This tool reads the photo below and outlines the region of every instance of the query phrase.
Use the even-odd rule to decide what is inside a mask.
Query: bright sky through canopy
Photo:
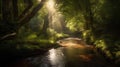
[[[41,0],[38,0],[38,2],[41,2]]]
[[[48,0],[48,3],[47,1],[46,6],[50,12],[55,12],[55,6],[54,8],[55,4],[54,0]]]
[[[52,30],[53,29],[58,32],[62,32],[62,27],[61,23],[63,19],[63,18],[59,11],[58,12],[56,7],[58,6],[55,6],[56,2],[55,4],[55,0],[48,0],[45,5],[48,11],[49,19],[49,26]]]

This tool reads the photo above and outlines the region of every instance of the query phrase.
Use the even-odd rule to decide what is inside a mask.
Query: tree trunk
[[[44,19],[44,22],[42,30],[43,34],[48,34],[46,32],[49,25],[49,18],[48,20],[49,15],[47,14]]]
[[[14,22],[13,17],[13,11],[12,13],[13,9],[12,11],[13,4],[12,6],[12,0],[2,0],[2,6],[1,4],[2,8],[2,22],[0,24],[0,39],[3,39],[7,37],[8,36],[10,35],[8,34],[12,35],[10,34],[14,32],[16,28],[14,27],[17,26],[13,24],[13,20]]]
[[[1,10],[2,6],[2,1],[0,1],[0,23],[2,19],[2,10],[1,12],[2,8]]]
[[[17,9],[15,9],[13,8],[18,8],[17,5],[17,1],[13,0],[2,0],[2,21],[0,25],[0,39],[5,39],[10,37],[12,35],[10,34],[14,35],[11,33],[16,33],[19,28],[20,30],[20,27],[29,22],[32,17],[41,9],[45,2],[45,0],[41,0],[41,2],[35,7],[33,9],[30,13],[29,10],[25,11],[25,13],[27,12],[26,16],[25,14],[24,17],[23,16],[21,20],[21,17],[17,24],[12,22],[16,21],[14,20],[13,19],[13,15],[11,14],[15,14],[14,15],[15,18],[18,14],[16,16],[15,13],[17,13],[18,12]],[[14,13],[13,12],[13,11],[16,12]],[[12,6],[15,5],[14,7]],[[10,10],[12,9],[14,10]]]
[[[86,30],[90,29],[91,31],[93,28],[93,21],[94,23],[93,14],[91,9],[91,5],[90,0],[86,0],[86,6],[85,15],[84,16],[86,21],[85,26],[86,24],[85,28]]]
[[[2,0],[2,21],[5,23],[10,23],[12,20],[12,15],[11,10],[12,4],[11,6],[12,0]]]
[[[17,20],[18,16],[18,0],[12,0],[13,10],[13,17],[15,21]]]

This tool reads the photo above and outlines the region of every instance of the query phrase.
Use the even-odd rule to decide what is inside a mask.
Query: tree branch
[[[18,18],[18,20],[19,20],[25,16],[32,7],[33,5],[32,0],[24,0],[24,1],[27,5],[27,6],[24,10],[20,15]]]
[[[20,20],[18,24],[19,24],[19,26],[25,25],[24,24],[29,22],[32,17],[42,8],[46,0],[41,0],[41,1],[37,6],[33,8],[33,10],[29,13],[22,19]]]

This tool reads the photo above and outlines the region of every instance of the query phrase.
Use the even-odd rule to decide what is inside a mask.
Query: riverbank
[[[59,44],[59,46],[57,43],[43,42],[30,41],[24,42],[17,42],[17,40],[14,44],[13,41],[11,44],[9,41],[9,44],[6,42],[1,43],[0,48],[0,55],[1,53],[0,58],[0,63],[1,61],[0,66],[1,67],[8,67],[9,65],[12,66],[11,64],[17,64],[16,62],[20,63],[23,59],[25,61],[23,62],[21,63],[24,63],[26,61],[24,59],[31,57],[35,57],[41,55],[43,55],[47,52],[52,48],[56,48],[60,46],[60,45],[63,46],[60,44],[66,45],[63,47],[66,47],[71,48],[76,50],[77,49],[81,49],[76,51],[77,52],[72,52],[74,53],[72,54],[77,53],[81,50],[84,50],[83,53],[84,51],[90,53],[94,53],[94,52],[99,55],[96,56],[100,56],[105,62],[106,60],[106,59],[103,54],[100,54],[100,51],[96,50],[95,47],[94,47],[91,45],[84,44],[84,45],[80,43],[74,42],[76,41],[72,41],[66,40],[68,41],[62,40],[61,41]],[[93,54],[81,54],[75,57],[78,57],[82,59],[86,62],[90,61],[91,58],[91,61],[94,56]],[[108,62],[108,59],[106,63],[110,63],[108,64],[110,65],[106,67],[110,67],[109,66],[111,67],[118,67],[120,66],[116,66],[113,62],[114,61],[110,60]]]
[[[33,56],[42,55],[48,51],[49,49],[59,47],[59,45],[55,43],[45,42],[47,43],[43,42],[45,43],[41,42],[35,42],[32,41],[28,42],[24,42],[16,43],[18,42],[14,43],[12,43],[8,42],[10,43],[4,42],[0,43],[0,67],[2,67],[2,66],[7,64],[11,64],[11,62],[12,62],[23,59],[29,57]]]

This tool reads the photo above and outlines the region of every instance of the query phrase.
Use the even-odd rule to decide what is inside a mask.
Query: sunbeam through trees
[[[93,65],[92,67],[97,67],[95,65],[100,66],[111,67],[119,67],[120,65],[120,36],[119,38],[120,30],[119,32],[120,26],[120,19],[119,21],[120,13],[120,1],[108,0],[0,0],[0,52],[1,56],[0,57],[0,62],[1,60],[0,66],[5,67],[5,65],[8,67],[8,66],[12,66],[12,63],[16,65],[15,61],[19,61],[18,64],[22,62],[23,63],[30,64],[32,65],[29,66],[34,67],[34,65],[38,65],[41,66],[42,62],[44,67],[54,67],[54,64],[51,63],[54,62],[56,67],[64,66],[65,67],[78,67],[86,65],[85,67],[89,66],[89,64]],[[53,54],[55,53],[56,50],[55,58],[56,56],[55,60],[60,61],[55,63],[56,62],[49,60],[49,59],[46,55],[42,55],[48,53],[48,56],[50,56],[49,52]],[[40,55],[40,57],[30,58],[32,59],[26,60],[25,58],[37,56]],[[60,65],[63,60],[64,60],[64,65]],[[60,52],[60,57],[58,54],[57,56],[57,51]],[[45,61],[43,62],[39,60],[47,60],[50,62]],[[45,56],[46,59],[45,59],[41,56]],[[94,65],[94,59],[96,64]],[[54,52],[50,52],[50,50],[53,51]],[[34,59],[36,62],[33,62]],[[22,61],[20,60],[25,59]],[[24,67],[24,64],[23,65],[22,67]],[[38,60],[35,59],[37,58]],[[102,60],[99,59],[101,58]],[[40,62],[39,64],[38,61]],[[106,65],[109,64],[111,65]]]

